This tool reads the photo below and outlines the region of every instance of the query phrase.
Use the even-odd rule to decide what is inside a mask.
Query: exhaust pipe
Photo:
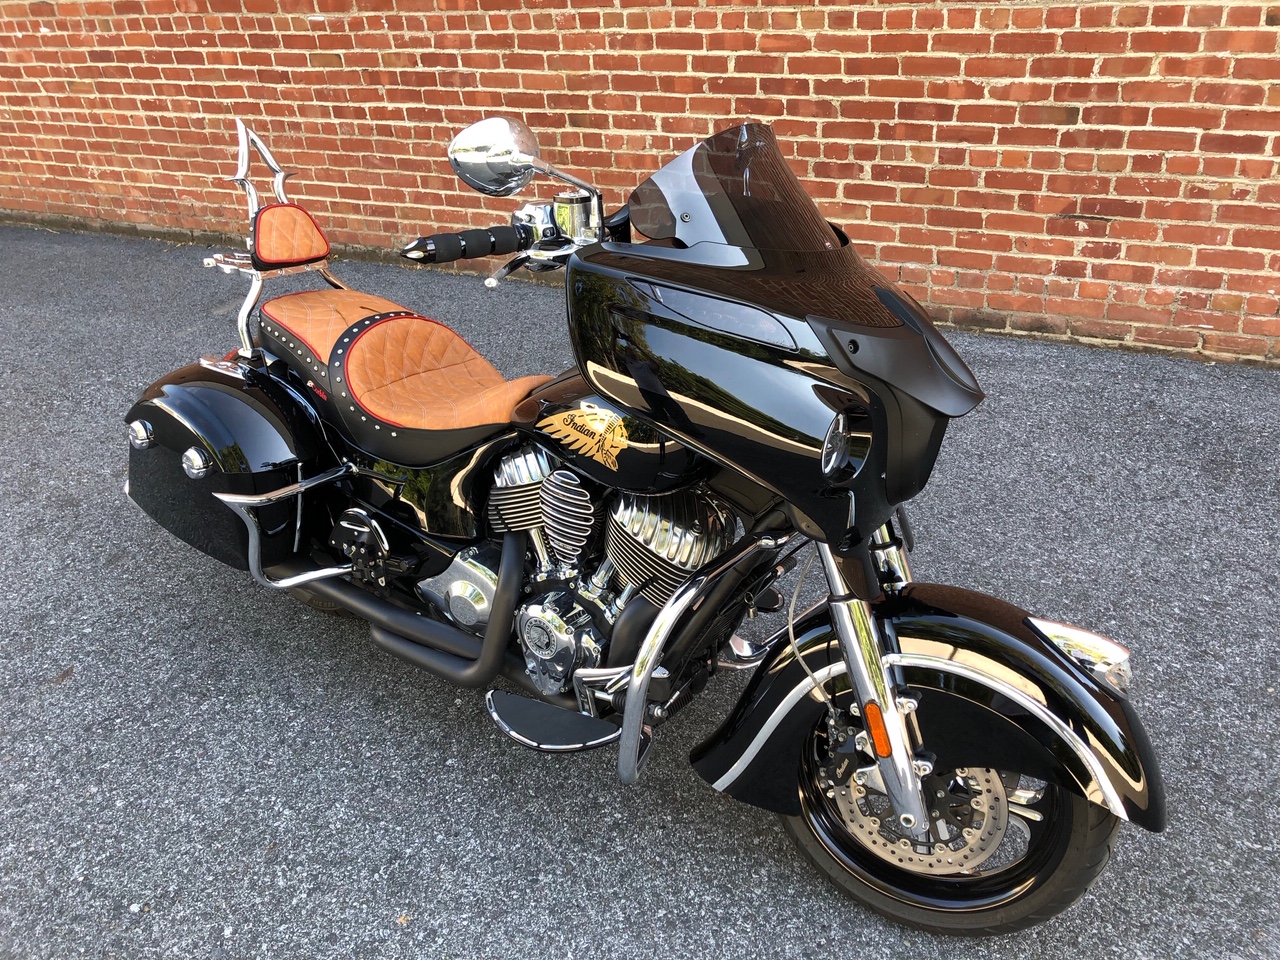
[[[307,581],[307,590],[336,603],[370,623],[372,640],[381,648],[455,685],[474,689],[488,685],[501,673],[508,673],[506,654],[524,570],[525,545],[523,532],[509,532],[504,536],[498,580],[484,637],[479,639],[452,625],[433,620],[395,605],[343,579],[332,577]],[[270,568],[272,578],[294,576],[310,568],[307,564],[292,561]],[[523,669],[519,669],[517,677],[524,677]]]

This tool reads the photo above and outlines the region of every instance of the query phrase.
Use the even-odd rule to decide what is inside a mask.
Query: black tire
[[[826,747],[825,720],[812,734],[800,767],[801,815],[781,817],[785,829],[809,860],[846,894],[894,921],[927,931],[951,935],[974,936],[1011,933],[1045,921],[1078,901],[1107,865],[1120,820],[1104,808],[1063,787],[1044,783],[1041,797],[1029,809],[1043,816],[1042,821],[1021,820],[1026,853],[1007,865],[942,875],[901,868],[874,854],[847,826],[836,803],[818,783]]]
[[[354,618],[355,615],[335,601],[326,598],[312,592],[304,587],[291,587],[286,590],[291,596],[315,610],[331,616],[342,618]]]

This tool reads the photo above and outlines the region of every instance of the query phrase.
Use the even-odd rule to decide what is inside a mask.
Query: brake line
[[[817,557],[816,546],[798,576],[788,609],[787,622],[787,630],[791,649],[825,704],[830,722],[836,724],[838,717],[833,701],[800,652],[794,630],[795,611],[801,589]]]

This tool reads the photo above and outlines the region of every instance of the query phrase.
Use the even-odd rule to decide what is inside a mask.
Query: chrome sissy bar
[[[276,160],[264,141],[259,137],[240,119],[236,117],[235,121],[238,137],[238,155],[236,171],[233,176],[224,179],[240,186],[246,192],[248,203],[248,213],[251,221],[261,207],[258,193],[248,176],[251,159],[251,147],[273,173],[273,193],[279,202],[288,203],[284,182],[290,177],[296,175],[296,171],[285,171]]]
[[[249,252],[224,254],[220,253],[204,259],[204,267],[216,267],[226,274],[237,273],[250,277],[251,284],[237,316],[237,327],[241,343],[239,356],[250,359],[258,353],[249,332],[249,320],[262,292],[264,279],[302,272],[316,272],[334,289],[350,289],[329,271],[327,258],[318,262],[263,271],[256,268]],[[250,225],[262,207],[260,196],[249,176],[252,149],[273,173],[272,191],[278,203],[290,203],[285,188],[285,181],[297,173],[281,167],[263,140],[240,119],[235,117],[238,141],[236,174],[222,179],[242,187],[246,195]],[[252,249],[252,230],[246,240],[246,248]]]

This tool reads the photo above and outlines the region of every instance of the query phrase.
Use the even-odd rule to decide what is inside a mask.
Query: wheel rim
[[[992,909],[1027,896],[1049,879],[1067,851],[1071,834],[1071,800],[1063,788],[1050,783],[1032,791],[1016,772],[1000,771],[997,775],[998,789],[982,782],[997,772],[974,768],[941,772],[925,779],[935,798],[939,784],[968,783],[970,795],[959,789],[943,798],[949,804],[942,813],[943,831],[956,828],[946,852],[937,849],[936,841],[947,836],[936,832],[927,852],[905,849],[891,826],[894,818],[875,816],[886,811],[887,799],[869,789],[860,794],[850,778],[844,794],[830,776],[827,725],[824,719],[811,734],[800,769],[801,818],[839,866],[874,890],[900,901],[930,910],[964,912]],[[992,789],[979,795],[983,807],[971,806],[979,819],[975,829],[958,808],[961,801],[973,801],[972,791]],[[977,838],[966,837],[966,829],[977,830]],[[977,850],[964,860],[960,851]],[[1003,804],[991,799],[998,794],[1006,798]]]

